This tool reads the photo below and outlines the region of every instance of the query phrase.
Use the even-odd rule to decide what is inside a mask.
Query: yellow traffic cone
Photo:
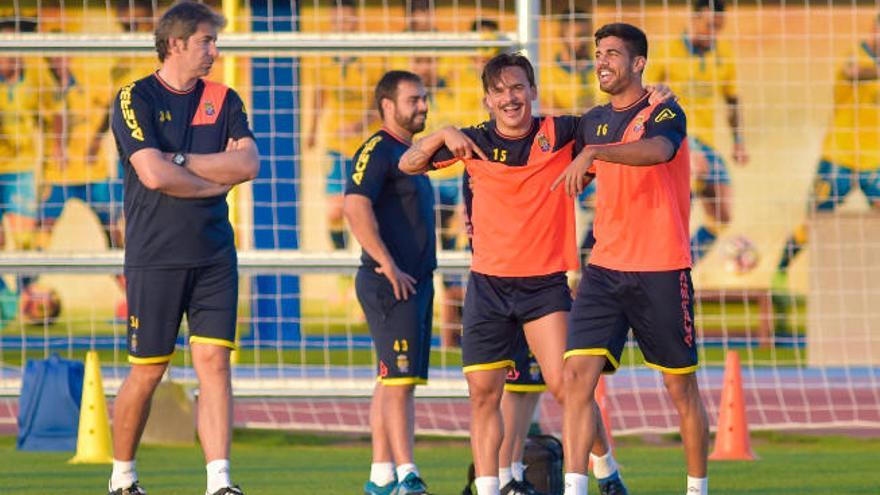
[[[106,402],[101,376],[99,359],[96,351],[89,351],[86,356],[84,385],[82,395],[76,455],[67,462],[75,464],[112,464],[111,440]]]

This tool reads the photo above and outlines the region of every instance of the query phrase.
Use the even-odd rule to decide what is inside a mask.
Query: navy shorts
[[[514,366],[508,370],[504,390],[512,392],[541,392],[546,390],[546,385],[542,376],[540,367],[535,357],[530,350],[524,332],[520,329],[515,345],[513,358]]]
[[[363,268],[358,271],[355,281],[356,293],[365,315],[377,354],[378,368],[378,380],[386,385],[414,385],[427,383],[429,365],[434,293],[432,277],[426,276],[415,285],[416,293],[405,300],[397,300],[394,295],[392,286],[385,276],[374,272],[371,268]]]
[[[646,365],[668,373],[683,374],[696,371],[698,359],[693,307],[693,288],[689,269],[654,272],[623,272],[590,265],[582,270],[581,280],[570,317],[565,358],[575,355],[596,355],[608,357],[605,372],[614,372],[618,367],[630,327],[645,358]]]
[[[555,312],[562,311],[568,312],[571,308],[571,296],[565,273],[527,277],[498,277],[471,272],[466,292],[463,311],[462,359],[465,372],[513,367],[517,348],[516,342],[524,324]]]
[[[128,309],[128,339],[129,361],[135,364],[150,364],[167,362],[171,360],[175,347],[183,314],[187,316],[190,343],[206,343],[224,346],[234,349],[238,298],[238,275],[236,262],[232,261],[194,268],[156,269],[125,268]]]

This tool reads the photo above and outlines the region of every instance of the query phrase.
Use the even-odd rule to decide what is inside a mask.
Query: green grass
[[[772,434],[754,434],[753,446],[760,459],[754,462],[711,462],[710,467],[710,487],[715,494],[876,494],[880,481],[880,439],[870,439]],[[304,494],[357,494],[369,471],[370,451],[365,438],[319,436],[257,431],[236,432],[232,459],[234,479],[251,495],[277,493]],[[72,465],[64,463],[72,454],[16,452],[13,437],[0,437],[0,492],[18,495],[60,493],[72,495],[103,493],[110,466]],[[673,440],[663,439],[655,444],[636,438],[617,438],[617,455],[632,493],[664,495],[683,492],[684,473],[681,447]],[[165,495],[204,493],[204,464],[197,447],[166,447],[144,446],[139,454],[138,469],[145,486],[150,492]],[[439,440],[434,438],[418,440],[416,458],[433,494],[460,494],[470,456],[466,442],[459,440]]]

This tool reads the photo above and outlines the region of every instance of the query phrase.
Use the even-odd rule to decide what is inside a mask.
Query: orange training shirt
[[[578,133],[578,147],[599,144],[626,143],[660,135],[666,137],[677,148],[673,158],[667,162],[649,166],[634,166],[598,161],[594,162],[597,185],[596,214],[594,225],[596,241],[589,262],[597,266],[620,271],[664,271],[688,268],[691,264],[689,243],[690,179],[689,153],[686,138],[686,119],[683,110],[674,102],[650,105],[647,96],[625,109],[613,109],[610,104],[594,108],[582,118]]]
[[[468,208],[473,248],[472,271],[487,275],[503,277],[519,277],[538,276],[578,269],[574,200],[560,188],[551,192],[550,187],[571,161],[578,119],[574,117],[536,117],[531,133],[518,139],[501,135],[491,121],[463,130],[486,154],[491,160],[465,159],[467,177],[464,182],[466,200],[472,193],[472,201]],[[437,168],[457,162],[444,147],[434,156],[433,163]]]

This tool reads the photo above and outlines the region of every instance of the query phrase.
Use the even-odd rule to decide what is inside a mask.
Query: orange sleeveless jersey
[[[554,118],[543,118],[539,129],[531,145],[528,161],[524,166],[510,166],[502,163],[477,159],[465,160],[468,173],[473,178],[473,203],[470,221],[473,227],[473,254],[471,271],[487,275],[505,277],[522,277],[546,275],[578,268],[574,200],[566,195],[561,187],[552,192],[549,187],[571,161],[574,141],[568,142],[554,152],[556,136]],[[450,160],[437,166],[454,163],[459,160]],[[491,157],[490,150],[484,150]]]
[[[689,230],[690,200],[690,171],[688,146],[685,138],[672,159],[668,162],[651,166],[631,166],[599,161],[594,162],[597,184],[596,214],[594,224],[596,243],[590,257],[590,264],[620,271],[666,271],[690,267]],[[645,132],[645,124],[658,105],[654,104],[640,111],[628,125],[621,143],[638,141]],[[656,118],[663,118],[662,111]]]

